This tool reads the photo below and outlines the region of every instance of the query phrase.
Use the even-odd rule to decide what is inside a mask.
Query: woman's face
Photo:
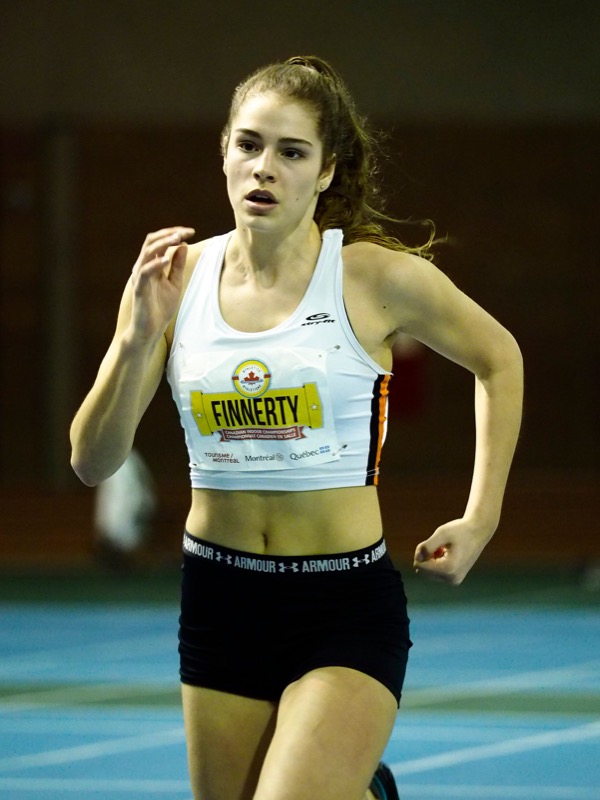
[[[232,121],[231,131],[224,158],[224,167],[229,197],[236,219],[237,225],[258,232],[272,232],[294,229],[313,218],[319,193],[329,186],[335,166],[323,167],[323,151],[315,117],[309,106],[271,92],[247,97]]]

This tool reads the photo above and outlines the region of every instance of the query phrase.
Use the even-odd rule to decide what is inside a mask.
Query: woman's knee
[[[277,729],[267,755],[254,800],[314,800],[317,796],[321,800],[364,800],[372,777],[385,749],[397,712],[396,698],[387,688],[369,676],[346,668],[331,667],[313,670],[290,686],[283,695],[279,710]]]

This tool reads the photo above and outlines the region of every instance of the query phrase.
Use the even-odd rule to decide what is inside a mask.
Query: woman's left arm
[[[462,292],[440,271],[427,261],[411,256],[389,255],[382,273],[386,302],[385,313],[396,319],[396,327],[469,370],[475,375],[475,404],[476,444],[472,484],[463,517],[442,525],[416,548],[414,566],[418,571],[453,584],[461,583],[498,527],[506,484],[518,437],[522,413],[523,369],[521,353],[513,336],[496,320]]]

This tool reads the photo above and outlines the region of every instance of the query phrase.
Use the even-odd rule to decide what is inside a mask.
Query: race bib
[[[197,354],[185,362],[179,383],[184,425],[196,459],[194,466],[201,469],[242,471],[290,469],[337,460],[339,454],[327,381],[326,362],[329,354],[309,348],[297,348],[279,351],[270,349],[267,353],[247,351],[240,359],[240,351],[220,353]]]

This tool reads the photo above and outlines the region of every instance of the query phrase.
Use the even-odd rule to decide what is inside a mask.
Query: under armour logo
[[[282,563],[279,564],[279,572],[283,573],[287,570],[291,570],[294,572],[299,572],[299,565],[295,562],[294,562],[290,565],[286,565]]]
[[[370,559],[369,554],[365,554],[362,558],[357,557],[353,557],[353,565],[355,568],[360,566],[361,563],[368,564],[370,563]]]

